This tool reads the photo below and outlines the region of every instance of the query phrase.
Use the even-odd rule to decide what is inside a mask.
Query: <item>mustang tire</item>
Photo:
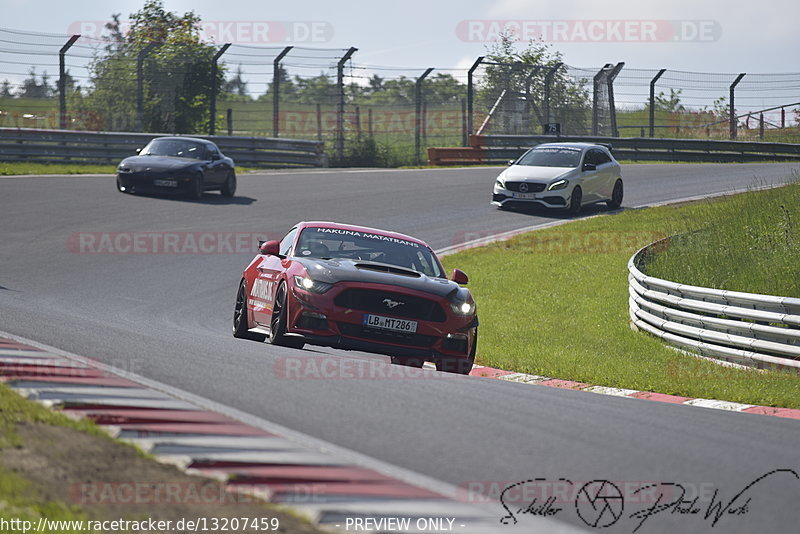
[[[274,297],[272,315],[270,323],[270,344],[295,348],[302,348],[305,343],[303,339],[298,337],[287,336],[287,310],[286,308],[287,294],[286,282],[279,285]]]
[[[233,337],[238,338],[247,339],[260,342],[266,341],[266,334],[253,333],[248,331],[246,302],[247,300],[245,280],[241,280],[237,294],[233,320]]]

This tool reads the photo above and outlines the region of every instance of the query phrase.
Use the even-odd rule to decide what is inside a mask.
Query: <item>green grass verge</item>
[[[116,173],[116,165],[76,164],[53,164],[18,162],[0,162],[0,176],[7,175],[25,175],[32,174],[36,175],[55,174],[112,174]]]
[[[648,262],[647,274],[661,278],[706,287],[800,298],[800,183],[779,189],[755,192],[745,195],[738,195],[728,200],[726,210],[707,209],[701,229],[673,238],[667,248],[652,256]]]
[[[522,235],[510,240],[444,257],[445,267],[460,267],[470,275],[470,287],[476,298],[481,323],[478,362],[492,367],[600,385],[695,397],[719,399],[760,405],[800,408],[800,376],[786,372],[763,372],[725,367],[685,355],[667,347],[654,337],[629,329],[627,262],[637,249],[661,237],[704,227],[709,219],[741,208],[745,200],[763,195],[779,197],[800,186],[793,186],[683,205],[624,211],[616,215],[596,217]],[[764,277],[772,276],[771,271],[761,271]]]
[[[29,482],[15,473],[4,468],[0,468],[0,517],[8,519],[14,518],[32,522],[35,526],[40,516],[53,520],[84,520],[89,517],[78,507],[61,502],[43,500]],[[107,438],[98,427],[88,420],[73,420],[59,413],[51,411],[39,404],[25,399],[3,384],[0,384],[0,455],[3,449],[21,447],[22,443],[16,431],[18,425],[41,423],[72,428]]]

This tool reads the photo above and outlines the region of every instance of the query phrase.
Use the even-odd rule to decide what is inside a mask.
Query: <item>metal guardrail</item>
[[[648,245],[636,252],[628,262],[629,282],[629,311],[632,324],[674,346],[714,358],[758,368],[772,368],[800,371],[800,299],[714,289],[682,284],[645,275],[642,271],[647,261],[647,257],[667,242],[668,238]]]
[[[511,135],[470,135],[468,147],[428,148],[429,163],[433,165],[462,164],[501,164],[517,158],[528,149],[541,143],[560,142],[575,142],[606,143],[612,145],[614,155],[619,159],[629,159],[643,161],[665,160],[670,161],[727,162],[768,161],[777,160],[800,161],[800,144],[748,142],[689,139],[626,137],[563,136],[541,135],[521,136]]]
[[[48,163],[81,163],[101,164],[116,163],[125,157],[136,155],[136,149],[142,147],[153,138],[171,134],[158,134],[25,129],[0,128],[0,161],[18,161]],[[233,158],[236,164],[247,167],[314,167],[327,166],[327,157],[323,151],[323,143],[318,141],[277,138],[230,136],[192,136],[214,141],[226,156]]]

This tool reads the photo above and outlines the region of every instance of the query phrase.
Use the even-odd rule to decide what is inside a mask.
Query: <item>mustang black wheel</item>
[[[266,334],[253,333],[248,331],[248,326],[246,303],[247,297],[245,280],[241,280],[237,294],[233,320],[233,329],[232,327],[233,336],[237,338],[248,339],[255,341],[263,342],[266,338]]]
[[[270,324],[270,343],[275,345],[284,346],[295,348],[302,348],[305,343],[302,337],[287,336],[287,325],[288,311],[286,306],[287,298],[287,291],[285,283],[281,283],[276,291],[273,303],[272,314]]]
[[[227,176],[226,180],[220,192],[223,197],[233,197],[235,194],[237,185],[236,176],[234,171],[230,171]]]
[[[576,215],[580,212],[581,208],[582,196],[582,190],[580,186],[576,186],[572,193],[569,206],[567,211],[572,215]]]
[[[436,367],[438,371],[454,373],[457,374],[468,375],[472,369],[476,354],[478,335],[477,328],[476,328],[472,347],[469,356],[465,358],[447,357],[442,357],[436,361]]]
[[[618,179],[615,184],[612,193],[612,198],[606,202],[607,206],[611,209],[617,209],[621,206],[623,199],[624,192],[622,180]]]

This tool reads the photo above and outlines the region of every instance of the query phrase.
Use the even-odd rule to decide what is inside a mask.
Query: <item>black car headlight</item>
[[[323,282],[306,277],[295,275],[294,280],[295,285],[299,288],[317,294],[323,294],[332,288],[333,284]]]
[[[131,168],[120,165],[117,170],[121,174],[129,174],[133,172],[133,171]]]
[[[568,185],[569,181],[565,179],[561,179],[554,182],[548,186],[547,190],[550,191],[560,190],[566,188]]]

